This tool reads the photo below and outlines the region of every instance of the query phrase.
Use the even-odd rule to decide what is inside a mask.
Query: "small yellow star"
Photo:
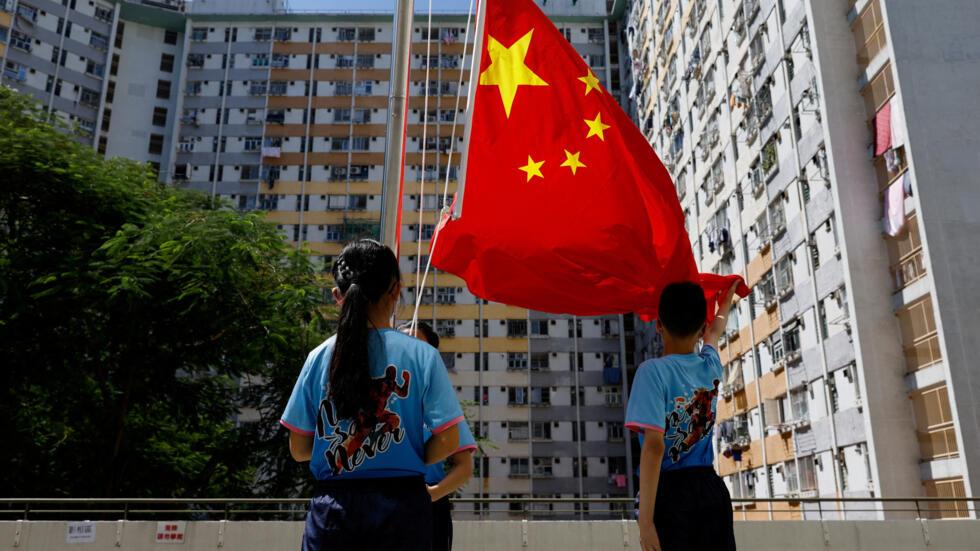
[[[601,113],[597,113],[595,119],[591,121],[587,119],[584,121],[589,127],[589,131],[586,137],[587,138],[594,136],[598,136],[604,142],[604,130],[610,128],[610,126],[603,123],[601,119]]]
[[[586,96],[593,90],[601,91],[599,84],[599,80],[593,73],[589,68],[587,75],[582,77],[579,77],[578,80],[586,84],[585,94]]]
[[[581,152],[572,153],[567,150],[563,150],[566,156],[566,160],[559,166],[564,167],[569,167],[574,176],[577,172],[577,168],[582,167],[586,167],[586,165],[580,161],[579,157],[580,157]]]
[[[527,182],[530,182],[533,177],[537,176],[543,179],[544,177],[541,171],[541,167],[546,161],[541,161],[535,162],[529,154],[527,160],[528,164],[522,167],[519,167],[519,170],[524,171],[527,175]]]

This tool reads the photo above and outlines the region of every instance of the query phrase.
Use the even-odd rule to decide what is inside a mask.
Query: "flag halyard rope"
[[[456,139],[456,133],[459,116],[463,76],[462,62],[469,46],[470,25],[474,8],[474,1],[478,2],[483,0],[470,0],[463,37],[463,53],[461,57],[461,67],[457,84],[454,113],[450,139],[442,199],[442,205],[439,218],[448,213],[449,209],[447,204],[450,170]],[[419,273],[421,266],[421,239],[418,240],[419,253],[417,257],[416,288],[416,295],[413,316],[411,323],[411,331],[415,335],[421,301],[432,262],[432,255],[437,244],[439,232],[434,232],[430,245],[425,268],[419,281]],[[476,77],[475,72],[479,67],[479,60],[482,56],[481,52],[475,52],[476,40],[474,39],[472,46],[469,79],[467,86],[467,102],[466,109],[469,109],[473,98],[473,84]],[[423,184],[420,190],[420,202],[419,231],[421,231],[422,213],[422,208],[424,200],[425,146],[423,142]],[[430,0],[429,5],[429,38],[431,42],[431,18],[432,12]],[[428,98],[428,79],[426,85],[426,103]],[[425,126],[423,126],[423,135],[425,135]]]

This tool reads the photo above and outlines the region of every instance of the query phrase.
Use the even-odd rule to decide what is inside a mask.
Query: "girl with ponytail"
[[[431,500],[423,478],[427,466],[443,460],[459,448],[459,426],[464,417],[439,354],[430,345],[392,329],[391,322],[401,289],[399,262],[391,250],[374,240],[359,240],[346,246],[331,267],[336,284],[333,295],[340,308],[337,333],[310,353],[302,369],[280,423],[290,431],[289,450],[296,461],[308,461],[318,485],[310,503],[302,545],[304,551],[328,549],[414,550],[431,548]]]

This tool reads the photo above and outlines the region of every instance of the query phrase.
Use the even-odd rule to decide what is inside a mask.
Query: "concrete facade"
[[[738,304],[721,349],[726,368],[719,408],[718,467],[736,497],[972,495],[968,467],[977,455],[976,367],[965,362],[963,334],[977,323],[975,297],[952,298],[976,283],[975,259],[965,251],[977,218],[969,206],[977,204],[973,125],[976,100],[966,92],[976,86],[977,41],[968,36],[978,14],[962,2],[913,3],[900,1],[718,0],[639,0],[630,4],[624,30],[632,64],[626,80],[632,114],[674,176],[701,271],[743,274],[755,290]],[[890,202],[903,208],[902,227],[890,235],[882,231]],[[752,513],[755,518],[802,518],[807,510]],[[943,245],[928,247],[930,227]],[[904,95],[899,86],[905,81],[916,91]],[[928,159],[925,171],[913,164],[918,158]],[[886,123],[889,137],[875,135]]]

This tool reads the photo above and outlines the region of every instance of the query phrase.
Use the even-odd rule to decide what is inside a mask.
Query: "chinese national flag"
[[[546,312],[591,315],[636,312],[651,318],[655,313],[660,290],[669,282],[699,279],[679,202],[669,175],[647,141],[570,44],[531,0],[482,0],[487,2],[482,57],[473,102],[465,181],[457,218],[444,217],[433,243],[432,260],[436,267],[464,278],[473,293],[485,299]]]

